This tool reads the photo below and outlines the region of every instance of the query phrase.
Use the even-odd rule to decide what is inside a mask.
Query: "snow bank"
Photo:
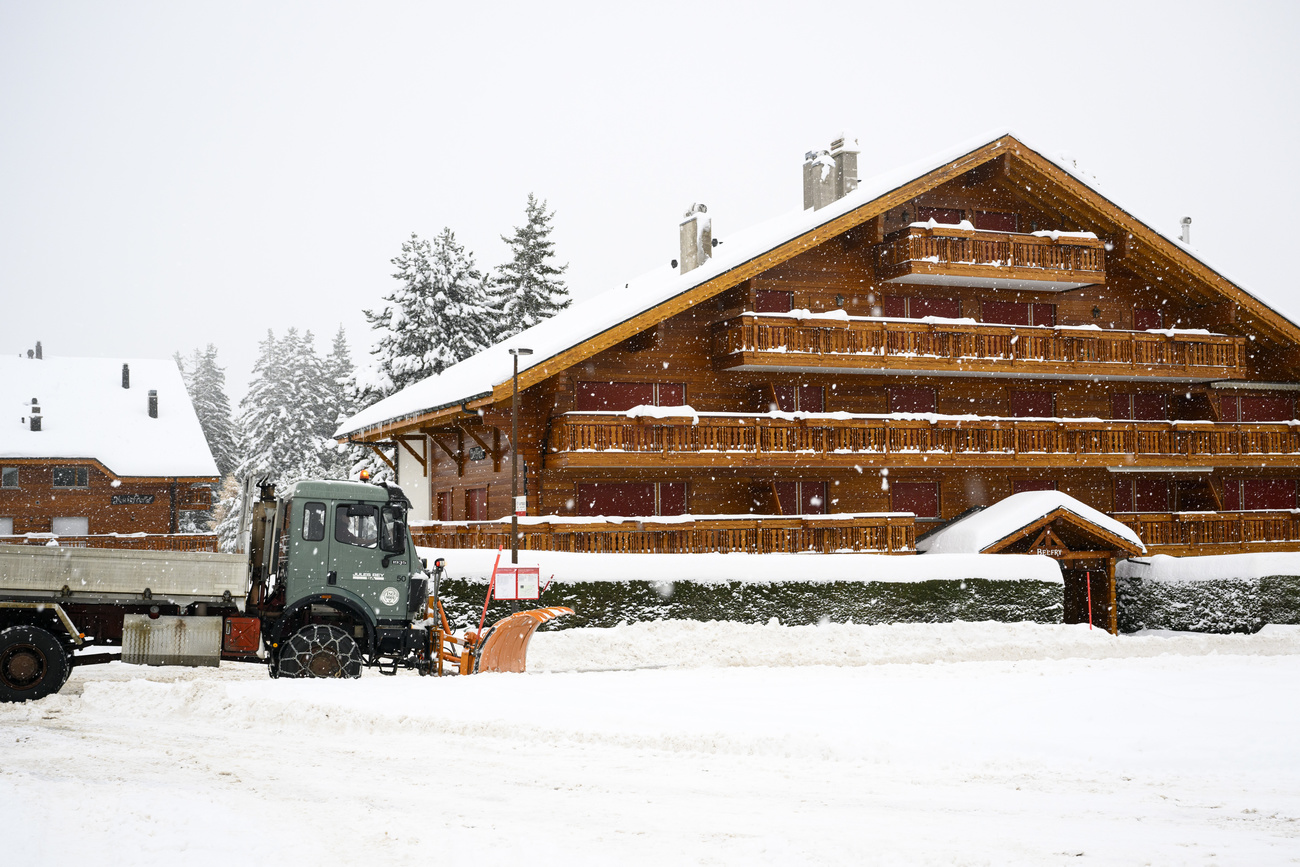
[[[1076,499],[1058,491],[1031,491],[1013,495],[929,534],[917,541],[917,550],[928,555],[979,552],[1059,509],[1063,510],[1130,542],[1140,550],[1147,550],[1133,530],[1101,512]]]

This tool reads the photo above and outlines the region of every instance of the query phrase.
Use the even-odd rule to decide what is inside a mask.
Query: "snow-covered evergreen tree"
[[[494,342],[498,342],[537,324],[569,306],[571,301],[567,287],[561,278],[569,265],[555,266],[554,243],[551,239],[553,210],[548,213],[546,200],[539,202],[531,192],[527,198],[525,226],[517,227],[512,236],[501,236],[511,249],[511,260],[498,268],[494,279],[494,292],[500,319],[494,332]]]
[[[219,473],[224,476],[233,471],[238,461],[235,426],[229,400],[225,392],[225,371],[217,362],[218,350],[212,343],[203,350],[195,349],[188,360],[181,359],[178,352],[177,358],[188,392]]]
[[[393,276],[401,285],[384,297],[385,305],[379,312],[364,310],[368,322],[378,333],[373,352],[387,381],[379,387],[385,395],[431,376],[490,345],[497,315],[493,310],[489,279],[476,267],[473,256],[460,245],[447,227],[430,242],[415,235],[402,244],[402,253],[391,261],[397,269]]]

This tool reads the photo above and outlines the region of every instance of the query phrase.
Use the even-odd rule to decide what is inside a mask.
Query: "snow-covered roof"
[[[218,477],[218,471],[176,364],[167,359],[47,357],[43,359],[0,357],[0,405],[6,409],[0,417],[0,458],[96,459],[116,476],[201,478]],[[29,420],[33,397],[41,409],[41,431],[31,431]],[[158,418],[148,417],[148,391],[158,391]],[[122,388],[122,364],[129,364],[130,389]]]
[[[996,543],[1058,510],[1062,510],[1129,542],[1142,552],[1147,549],[1132,529],[1082,502],[1060,491],[1032,491],[1012,495],[986,508],[968,515],[919,539],[916,545],[918,552],[929,554],[948,553],[980,553]]]
[[[620,287],[598,294],[517,335],[446,369],[443,373],[408,386],[343,421],[335,435],[340,438],[384,424],[392,423],[490,395],[494,387],[511,379],[514,361],[507,348],[524,347],[534,350],[531,356],[520,356],[520,372],[548,363],[554,357],[691,289],[740,266],[971,153],[1009,136],[1024,145],[1024,140],[1005,131],[968,140],[929,157],[860,181],[858,188],[822,208],[791,212],[745,230],[729,233],[704,264],[684,274],[666,264]],[[1053,159],[1035,148],[1035,152],[1089,189],[1096,191],[1096,180],[1081,174],[1071,161]],[[1164,233],[1134,215],[1135,219],[1222,276],[1220,271],[1176,237]],[[1240,289],[1241,283],[1224,276]]]

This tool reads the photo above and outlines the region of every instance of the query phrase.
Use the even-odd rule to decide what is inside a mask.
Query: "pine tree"
[[[364,311],[370,326],[379,333],[373,353],[386,380],[378,389],[386,395],[437,373],[489,346],[497,314],[493,311],[489,281],[475,266],[473,255],[458,244],[452,231],[447,227],[431,242],[414,235],[402,245],[402,253],[391,261],[398,270],[392,275],[401,285],[383,298],[386,304],[381,311]]]
[[[494,281],[496,304],[502,316],[495,332],[496,343],[537,324],[569,306],[571,301],[567,287],[560,277],[567,271],[568,265],[557,267],[552,263],[555,256],[554,243],[551,239],[553,211],[548,213],[546,200],[539,202],[531,192],[526,202],[526,225],[516,228],[512,236],[501,236],[511,249],[511,260],[498,268]]]
[[[174,356],[219,474],[225,480],[229,480],[238,462],[238,438],[228,398],[225,392],[225,371],[217,362],[217,348],[209,343],[205,350],[195,349],[188,359],[182,358],[179,352]],[[181,532],[209,532],[218,519],[213,509],[199,512],[187,511],[180,515]]]

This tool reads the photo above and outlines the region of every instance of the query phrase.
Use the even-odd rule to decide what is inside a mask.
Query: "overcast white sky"
[[[654,3],[636,11],[628,4],[0,2],[0,352],[18,354],[40,339],[49,354],[165,357],[212,341],[220,348],[234,397],[244,392],[257,342],[268,329],[311,328],[325,341],[342,323],[360,361],[370,341],[361,309],[379,304],[403,238],[451,227],[486,267],[506,255],[499,236],[520,222],[528,191],[547,199],[557,212],[555,238],[575,297],[584,298],[676,257],[679,216],[695,200],[709,204],[716,238],[801,206],[801,156],[844,130],[859,138],[864,177],[989,131],[1008,129],[1051,156],[1067,153],[1100,179],[1103,192],[1170,232],[1190,214],[1195,246],[1227,274],[1294,317],[1300,317],[1292,223],[1300,193],[1298,5],[1294,3]],[[1288,224],[1274,233],[1262,224],[1276,217]]]

